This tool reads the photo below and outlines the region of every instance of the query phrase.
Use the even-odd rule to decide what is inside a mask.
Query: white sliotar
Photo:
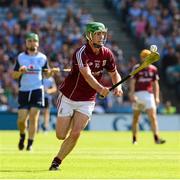
[[[151,45],[150,47],[150,51],[153,52],[157,52],[157,48],[158,49],[156,45]]]

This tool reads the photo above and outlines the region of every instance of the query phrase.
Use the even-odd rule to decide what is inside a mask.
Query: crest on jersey
[[[93,62],[89,62],[88,65],[91,66],[93,65]]]
[[[95,68],[99,68],[100,66],[100,61],[99,60],[95,60]]]
[[[108,60],[103,60],[102,66],[105,66],[107,61]]]
[[[27,67],[30,69],[35,69],[35,66],[32,64],[31,64]]]

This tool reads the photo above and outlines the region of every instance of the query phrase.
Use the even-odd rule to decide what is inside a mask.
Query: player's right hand
[[[109,92],[109,88],[105,87],[103,87],[99,94],[101,95],[99,96],[105,97],[109,94],[110,90]]]
[[[22,66],[19,68],[19,72],[23,73],[27,72],[27,67],[26,66]]]

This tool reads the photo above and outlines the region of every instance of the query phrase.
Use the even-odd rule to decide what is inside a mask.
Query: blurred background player
[[[106,40],[107,34],[107,30],[103,23],[97,22],[91,22],[86,25],[86,30],[85,34],[87,39],[87,43],[83,45],[74,52],[72,61],[72,69],[65,81],[61,84],[59,88],[60,92],[57,102],[58,113],[57,117],[56,132],[57,139],[64,140],[59,151],[56,156],[53,160],[49,170],[58,170],[60,165],[62,161],[72,150],[76,144],[80,136],[81,131],[85,128],[92,114],[95,104],[95,99],[97,91],[101,95],[105,97],[109,94],[109,88],[102,86],[99,82],[102,76],[103,69],[106,69],[109,73],[113,84],[119,82],[121,78],[116,68],[114,56],[110,49],[103,46]],[[115,96],[121,96],[123,93],[120,85],[114,91]]]
[[[18,127],[20,131],[20,139],[18,145],[19,150],[23,150],[24,148],[25,135],[27,126],[28,124],[28,143],[26,149],[28,151],[32,149],[32,145],[34,140],[35,133],[37,130],[37,125],[41,106],[44,104],[44,96],[42,80],[42,74],[43,69],[48,69],[48,64],[46,55],[38,51],[39,43],[39,38],[37,34],[33,33],[28,33],[26,36],[25,40],[26,46],[26,51],[19,54],[15,65],[13,74],[12,74],[14,79],[18,79],[19,81],[19,88],[18,101],[19,105],[18,114]],[[46,75],[49,76],[53,74],[51,70],[47,71]],[[27,122],[29,118],[29,125]]]
[[[175,114],[177,111],[175,106],[173,106],[170,100],[167,100],[164,105],[160,110],[160,113],[164,114],[169,115]]]
[[[147,114],[151,123],[151,127],[153,132],[155,144],[161,144],[165,143],[165,140],[159,138],[158,127],[157,117],[156,110],[156,105],[158,105],[160,101],[159,96],[159,81],[158,83],[159,78],[157,68],[153,65],[149,65],[149,66],[138,73],[131,79],[130,84],[130,91],[129,96],[132,103],[133,113],[132,131],[133,139],[132,141],[134,145],[135,144],[137,143],[137,139],[138,123],[140,115],[142,111],[146,111]],[[144,61],[147,56],[151,54],[151,51],[145,49],[143,50],[142,50],[140,54],[140,58],[141,62]],[[133,67],[133,69],[135,69],[140,65],[138,64]]]
[[[50,115],[50,110],[52,103],[52,97],[57,91],[57,87],[55,81],[53,77],[48,77],[50,78],[43,78],[43,82],[45,97],[45,102],[43,108],[42,106],[43,121],[44,119],[43,125],[43,129],[44,131],[48,131],[49,127]]]

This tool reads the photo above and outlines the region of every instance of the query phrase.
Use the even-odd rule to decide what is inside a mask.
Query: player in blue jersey
[[[31,151],[33,142],[35,134],[37,130],[38,121],[40,112],[40,108],[44,105],[44,99],[43,82],[42,84],[43,76],[43,72],[46,70],[45,76],[49,77],[55,72],[48,67],[48,63],[46,55],[38,51],[39,43],[39,38],[37,34],[33,33],[28,33],[25,39],[26,47],[26,51],[19,54],[15,65],[13,74],[13,78],[19,80],[19,88],[18,101],[19,105],[18,114],[18,127],[20,131],[20,139],[18,145],[19,150],[23,150],[24,146],[25,136],[27,127],[28,125],[28,140],[26,150]],[[29,124],[28,122],[29,119]]]
[[[43,78],[43,82],[45,95],[45,102],[43,108],[42,106],[43,121],[44,119],[43,128],[44,131],[48,131],[49,127],[50,115],[50,111],[52,103],[53,98],[52,98],[55,93],[57,92],[57,88],[56,83],[53,77],[48,77],[50,78]]]

